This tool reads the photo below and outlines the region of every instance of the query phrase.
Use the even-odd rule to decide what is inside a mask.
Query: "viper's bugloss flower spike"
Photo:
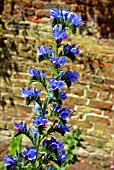
[[[74,71],[73,72],[69,70],[67,70],[64,75],[69,81],[76,83],[76,81],[78,78],[78,72]]]
[[[50,86],[48,87],[53,90],[54,90],[64,87],[65,85],[64,81],[60,80],[56,80],[56,79],[52,77],[52,78],[49,79]]]
[[[65,28],[63,31],[62,29],[62,25],[58,24],[57,24],[52,28],[52,32],[55,39],[57,43],[62,43],[60,42],[68,37],[68,33],[67,35]]]
[[[60,123],[55,127],[61,131],[68,132],[70,132],[70,128],[73,127],[67,123],[64,125],[63,125]]]
[[[22,92],[21,93],[23,97],[30,97],[31,95],[31,97],[35,96],[39,96],[42,90],[37,90],[36,87],[31,88],[33,89],[29,88],[27,89],[24,87],[22,87]]]
[[[15,157],[10,154],[9,155],[5,155],[4,158],[4,160],[3,160],[6,167],[13,164],[17,161],[16,157]]]
[[[37,126],[45,126],[45,124],[49,121],[46,117],[42,116],[35,116],[33,121],[33,125],[34,124]]]

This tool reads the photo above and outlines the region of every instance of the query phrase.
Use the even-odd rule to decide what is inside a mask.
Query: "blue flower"
[[[59,103],[58,105],[54,104],[52,106],[52,110],[54,111],[58,111],[61,107],[61,105]]]
[[[62,150],[64,147],[64,142],[59,141],[57,138],[53,137],[52,136],[50,140],[44,140],[42,143],[43,146],[51,146],[49,147],[53,150]]]
[[[56,24],[53,28],[52,30],[53,34],[54,37],[57,43],[61,43],[61,41],[68,37],[68,33],[67,35],[65,28],[64,30],[62,30],[62,26],[60,24]]]
[[[38,132],[36,128],[32,128],[32,137],[35,138],[38,136]]]
[[[62,92],[60,89],[59,94],[60,98],[64,100],[67,98],[66,93],[67,92]]]
[[[28,73],[29,73],[30,76],[40,77],[40,72],[37,68],[33,69],[32,66],[31,66]]]
[[[56,170],[56,168],[54,168],[51,166],[48,167],[44,170]]]
[[[35,102],[33,108],[37,111],[35,112],[39,112],[42,113],[41,106],[36,102]]]
[[[37,126],[45,126],[45,124],[49,121],[46,117],[42,116],[36,116],[35,118],[34,116],[33,124],[35,124]]]
[[[63,125],[60,123],[55,127],[61,131],[68,132],[70,132],[70,128],[73,127],[67,123],[64,125]]]
[[[72,72],[69,70],[68,69],[64,75],[69,81],[76,83],[76,81],[78,78],[78,72],[74,71]]]
[[[59,80],[57,80],[52,77],[52,79],[51,77],[49,81],[50,85],[49,88],[53,90],[55,90],[59,88],[61,88],[65,85],[63,81]]]
[[[63,45],[65,46],[63,47],[64,51],[70,54],[79,54],[79,48],[81,47],[77,46],[79,47],[75,47],[75,44],[74,44],[70,46],[69,44],[65,44],[67,45]]]
[[[58,66],[59,67],[65,64],[66,62],[66,57],[50,57],[51,61],[52,62],[54,66]]]
[[[18,132],[24,130],[29,130],[29,127],[27,127],[26,123],[22,122],[16,123],[18,122],[14,122],[14,127]]]
[[[61,118],[61,119],[66,120],[67,117],[69,116],[70,110],[69,108],[62,108],[57,111],[59,114]]]
[[[83,23],[82,22],[81,16],[78,15],[71,11],[71,13],[70,11],[67,17],[68,22],[69,22],[74,25],[77,26]]]
[[[4,157],[4,161],[3,159],[5,166],[8,166],[14,164],[17,160],[15,159],[17,158],[11,155],[5,155]]]
[[[62,19],[67,19],[68,14],[69,14],[68,10],[67,10],[63,8],[62,7],[61,14]]]
[[[21,151],[21,155],[27,158],[28,160],[32,160],[36,158],[37,150],[38,149],[34,146],[29,146],[31,147],[27,146],[26,147],[25,149]]]
[[[40,73],[41,77],[42,78],[46,78],[44,77],[48,74],[46,73],[42,70]]]
[[[42,90],[36,90],[36,87],[33,87],[33,89],[29,88],[27,89],[24,87],[22,87],[22,92],[21,93],[23,97],[28,97],[39,96]]]
[[[55,19],[60,18],[61,18],[61,14],[59,9],[58,11],[58,8],[52,8],[50,9],[50,13],[49,13],[51,18],[57,18]]]
[[[58,159],[62,162],[64,162],[66,160],[67,154],[66,155],[65,151],[62,151],[58,153]]]
[[[42,56],[47,55],[48,55],[49,51],[49,48],[45,48],[47,47],[44,45],[40,45],[42,46],[38,46],[37,53]]]

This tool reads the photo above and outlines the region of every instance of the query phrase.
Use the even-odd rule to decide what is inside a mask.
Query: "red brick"
[[[114,117],[114,112],[110,111],[104,111],[104,116]]]
[[[101,84],[93,84],[95,85],[91,84],[90,83],[90,88],[91,90],[99,92],[100,91],[104,91],[104,92],[109,90],[109,86]]]
[[[110,126],[106,129],[112,133],[114,133],[114,126]]]
[[[109,93],[105,92],[102,92],[100,93],[98,98],[102,100],[107,100],[109,97]]]
[[[44,8],[44,2],[38,1],[36,0],[32,2],[32,6],[35,8],[41,9]]]
[[[76,87],[74,90],[74,87],[71,91],[72,93],[79,96],[83,96],[84,95],[84,91]]]
[[[35,15],[39,17],[49,17],[49,11],[51,10],[47,9],[38,9],[37,11],[36,9]]]
[[[94,113],[100,115],[102,111],[100,109],[92,108],[94,107],[84,106],[78,106],[77,108],[77,112],[88,113]]]
[[[90,100],[89,105],[89,106],[96,107],[102,109],[111,109],[113,105],[112,103],[105,102],[97,100]]]
[[[104,82],[105,83],[108,85],[114,85],[114,80],[109,79],[105,79]]]
[[[92,98],[90,99],[96,98],[97,94],[98,93],[93,91],[87,90],[86,91],[86,97],[88,98]]]
[[[107,124],[95,123],[94,122],[93,126],[95,130],[103,130],[103,131],[107,130],[108,126]]]
[[[105,124],[110,125],[110,122],[108,118],[100,117],[102,116],[97,116],[87,115],[86,120],[91,122]]]
[[[69,96],[66,100],[66,103],[78,104],[82,105],[80,104],[84,104],[85,105],[87,101],[87,99],[85,98],[77,97],[73,97]]]
[[[83,121],[75,119],[71,119],[69,123],[73,126],[77,126],[81,128],[91,128],[92,126],[92,124],[88,121]]]

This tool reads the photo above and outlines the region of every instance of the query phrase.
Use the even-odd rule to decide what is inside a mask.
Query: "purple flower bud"
[[[38,132],[36,128],[32,128],[32,137],[35,138],[38,136]]]

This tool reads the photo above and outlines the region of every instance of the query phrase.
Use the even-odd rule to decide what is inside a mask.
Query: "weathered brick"
[[[97,146],[95,147],[101,148],[105,147],[105,146],[108,141],[107,139],[102,139],[95,137],[89,136],[85,135],[87,136],[83,136],[83,139],[87,142],[92,146]]]
[[[114,112],[110,111],[104,111],[104,116],[114,117]]]
[[[38,1],[36,0],[32,2],[32,6],[35,8],[40,9],[44,8],[44,2]]]
[[[71,117],[70,122],[71,125],[72,123],[72,126],[76,126],[82,128],[91,128],[92,126],[92,124],[88,121],[84,121],[78,120],[73,118],[73,120]]]
[[[113,105],[113,103],[110,103],[97,100],[90,100],[89,105],[89,106],[96,107],[102,109],[111,109]]]
[[[100,117],[102,116],[97,116],[87,115],[86,118],[86,120],[94,123],[100,123],[110,125],[110,122],[108,118]]]
[[[102,91],[108,91],[109,90],[109,86],[108,85],[94,84],[90,84],[90,89],[94,91],[99,91],[97,92]]]
[[[85,98],[77,97],[73,97],[69,96],[66,100],[66,104],[67,103],[80,104],[80,105],[84,104],[85,105],[87,101],[87,99]]]
[[[84,91],[80,89],[77,87],[74,89],[74,87],[71,91],[72,93],[79,96],[83,96],[84,95]]]
[[[94,129],[99,130],[106,131],[108,129],[108,125],[107,124],[95,123],[94,122],[93,127]]]
[[[98,93],[93,91],[87,90],[86,91],[86,97],[88,98],[92,98],[90,99],[96,98],[97,94]]]
[[[35,11],[35,15],[39,17],[49,17],[49,9],[39,9]]]
[[[94,113],[100,115],[102,111],[99,109],[87,106],[78,106],[77,109],[78,112],[87,113]]]
[[[105,79],[104,82],[105,83],[109,85],[114,85],[114,80],[109,79]]]
[[[88,131],[88,133],[86,134],[93,136],[105,139],[111,140],[112,138],[111,134],[107,132],[100,129],[99,130],[93,129],[95,130]]]
[[[107,92],[101,92],[98,97],[100,100],[107,100],[109,97],[109,93]]]

